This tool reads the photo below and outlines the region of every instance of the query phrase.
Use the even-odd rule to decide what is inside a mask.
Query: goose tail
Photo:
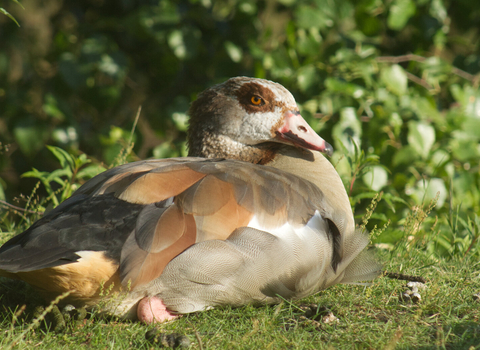
[[[349,284],[357,282],[370,281],[374,279],[380,275],[382,271],[382,265],[375,256],[375,250],[372,248],[367,248],[369,241],[368,233],[362,230],[357,229],[354,235],[352,235],[345,241],[344,250],[344,255],[346,258],[340,263],[339,270],[344,272],[342,278],[337,282],[340,283]]]

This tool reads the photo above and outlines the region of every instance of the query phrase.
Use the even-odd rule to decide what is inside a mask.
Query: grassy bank
[[[399,300],[399,295],[407,289],[407,282],[384,277],[376,279],[371,286],[351,285],[338,285],[309,298],[293,302],[286,301],[279,305],[216,310],[185,316],[175,321],[157,326],[158,332],[185,334],[194,349],[480,349],[480,302],[476,296],[480,291],[479,262],[468,258],[434,259],[418,247],[408,251],[400,245],[392,251],[379,251],[380,258],[386,262],[385,270],[419,276],[426,279],[426,290],[420,290],[421,301],[414,303]],[[146,340],[146,332],[154,327],[135,323],[97,317],[94,312],[80,322],[72,322],[62,331],[47,330],[43,321],[37,329],[31,329],[33,306],[39,301],[31,290],[20,283],[2,279],[0,283],[1,302],[0,317],[0,348],[5,349],[128,349],[132,348],[147,349],[158,346]],[[28,305],[24,312],[17,312],[23,304]],[[18,320],[12,323],[15,313],[20,314]]]

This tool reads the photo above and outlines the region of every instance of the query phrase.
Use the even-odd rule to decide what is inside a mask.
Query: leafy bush
[[[400,241],[417,244],[437,256],[479,254],[478,229],[480,210],[480,91],[478,87],[480,80],[480,3],[474,1],[450,2],[443,0],[395,0],[384,2],[374,0],[304,1],[287,0],[260,2],[249,0],[217,1],[180,1],[164,0],[156,2],[126,0],[121,2],[107,1],[45,2],[23,1],[25,11],[13,2],[1,3],[20,23],[20,28],[7,17],[1,16],[3,50],[0,56],[0,197],[10,203],[22,193],[30,193],[35,183],[19,176],[25,173],[40,179],[45,186],[39,188],[39,198],[48,197],[56,204],[89,176],[79,168],[89,160],[94,164],[112,164],[129,138],[136,110],[142,104],[143,110],[134,136],[135,146],[127,160],[185,155],[186,109],[198,92],[231,76],[246,75],[271,79],[282,83],[296,96],[304,116],[319,133],[337,148],[332,160],[343,178],[359,221],[366,211],[371,199],[381,190],[383,196],[368,225],[369,229],[392,223],[375,238],[376,243],[396,244]],[[4,211],[2,230],[10,231],[17,220]]]

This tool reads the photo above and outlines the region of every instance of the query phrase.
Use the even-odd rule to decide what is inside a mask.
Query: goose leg
[[[161,299],[155,296],[142,298],[137,307],[137,314],[139,321],[149,324],[152,323],[160,323],[172,320],[177,318],[178,316],[171,313],[167,310],[167,308]]]

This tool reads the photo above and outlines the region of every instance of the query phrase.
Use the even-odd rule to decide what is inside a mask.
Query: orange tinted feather
[[[134,288],[140,285],[146,284],[159,277],[168,263],[179,254],[195,243],[196,233],[195,221],[192,215],[184,215],[184,230],[182,236],[170,246],[156,253],[147,253],[142,264],[135,269],[130,271],[126,277],[122,281],[124,284],[131,280],[131,286]]]
[[[171,246],[185,234],[185,214],[174,204],[167,209],[162,215],[158,221],[154,234],[150,249],[147,250],[151,253],[157,253],[169,248]]]
[[[163,173],[159,173],[151,172],[144,175],[137,179],[122,192],[117,198],[133,203],[144,204],[148,204],[161,201],[181,193],[207,175],[187,169],[182,169]]]
[[[118,274],[118,264],[106,257],[103,252],[88,252],[86,257],[74,263],[32,271],[17,273],[18,278],[40,289],[40,292],[48,299],[52,299],[57,295],[66,292],[71,292],[66,301],[72,300],[83,300],[88,303],[93,304],[99,296],[102,289],[112,291],[120,290],[121,285]],[[49,281],[48,285],[44,281]]]
[[[196,215],[212,215],[223,207],[231,198],[231,184],[225,182],[218,179],[213,176],[207,176],[188,189],[176,198],[176,201],[186,213],[193,213]]]
[[[253,213],[247,210],[238,204],[235,199],[232,190],[230,193],[230,198],[224,206],[211,215],[199,216],[194,216],[197,224],[197,242],[202,241],[216,239],[226,240],[234,230],[240,227],[247,226],[253,217]]]

